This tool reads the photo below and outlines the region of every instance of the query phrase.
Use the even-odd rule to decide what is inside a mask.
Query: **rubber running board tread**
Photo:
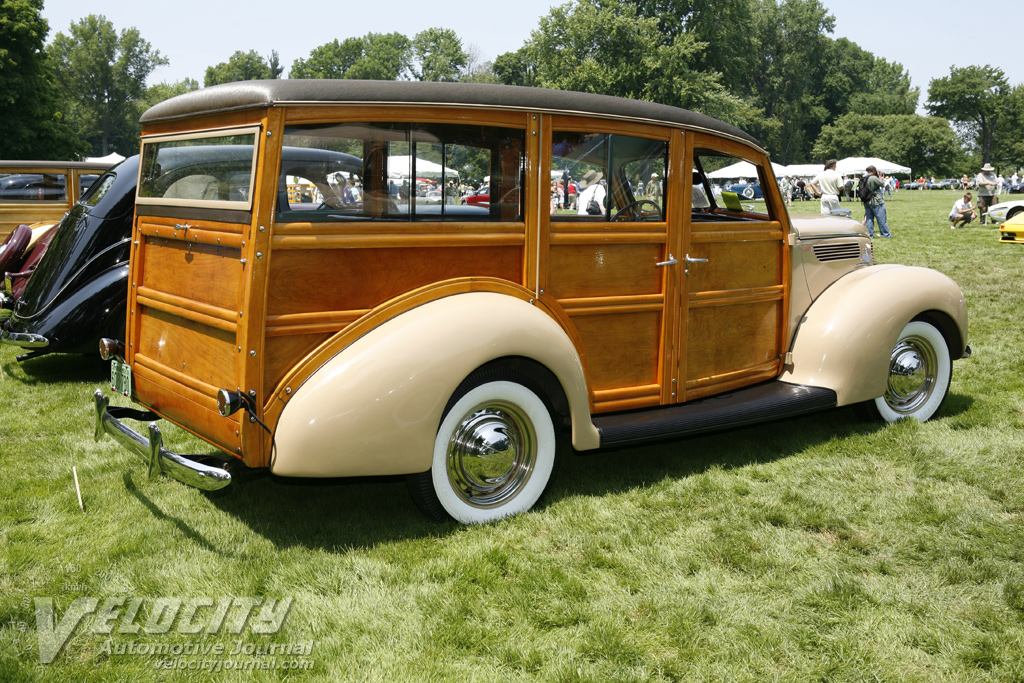
[[[829,389],[773,381],[678,405],[596,416],[592,419],[600,434],[602,448],[615,447],[751,425],[763,422],[807,414],[836,407],[837,399],[835,392]]]

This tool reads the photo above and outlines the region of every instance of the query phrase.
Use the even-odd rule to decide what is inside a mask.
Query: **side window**
[[[277,220],[285,222],[364,220],[415,221],[522,221],[521,190],[524,174],[525,131],[491,126],[413,123],[361,123],[356,122],[290,126],[285,131],[278,191]]]
[[[762,166],[718,150],[696,148],[694,152],[694,163],[691,200],[691,216],[694,221],[760,220],[769,218],[769,210],[762,190],[771,177]]]
[[[627,221],[664,221],[665,171],[667,164],[667,145],[665,141],[620,135],[556,130],[552,136],[551,188],[550,188],[552,220]]]

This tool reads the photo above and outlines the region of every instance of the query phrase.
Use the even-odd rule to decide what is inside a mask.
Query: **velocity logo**
[[[47,665],[56,658],[81,625],[89,635],[108,635],[115,633],[136,636],[142,633],[149,635],[166,634],[172,631],[184,635],[229,633],[240,634],[246,629],[257,634],[274,634],[281,630],[292,606],[294,598],[202,597],[185,600],[169,597],[151,599],[122,597],[90,598],[77,598],[57,622],[52,598],[34,598],[40,661]]]

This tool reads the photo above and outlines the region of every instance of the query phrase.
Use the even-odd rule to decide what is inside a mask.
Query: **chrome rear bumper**
[[[148,463],[149,475],[151,479],[162,473],[190,486],[208,491],[219,490],[231,484],[231,474],[224,469],[203,464],[192,459],[188,456],[171,452],[162,447],[162,436],[159,428],[155,422],[149,422],[149,439],[121,423],[120,418],[143,420],[157,419],[156,414],[120,407],[109,407],[107,398],[100,389],[94,392],[96,411],[96,440],[101,439],[104,434],[110,435],[118,443],[139,456]]]

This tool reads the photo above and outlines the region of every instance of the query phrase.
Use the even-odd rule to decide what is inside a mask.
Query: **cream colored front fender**
[[[569,337],[546,312],[518,298],[491,292],[470,292],[439,298],[392,318],[352,343],[323,365],[299,387],[283,409],[275,431],[271,471],[284,476],[327,477],[408,474],[430,469],[434,439],[446,404],[462,380],[482,364],[505,357],[525,357],[541,363],[555,375],[567,396],[573,425],[573,444],[582,450],[599,446],[599,436],[590,418],[588,392],[581,360]]]
[[[857,270],[841,278],[821,294],[801,319],[791,349],[791,360],[780,379],[787,382],[830,388],[836,392],[839,405],[847,405],[883,396],[887,386],[890,358],[899,335],[908,322],[923,314],[928,314],[937,321],[954,359],[962,356],[966,347],[967,315],[964,297],[959,287],[946,275],[930,269],[892,265],[882,265]]]

